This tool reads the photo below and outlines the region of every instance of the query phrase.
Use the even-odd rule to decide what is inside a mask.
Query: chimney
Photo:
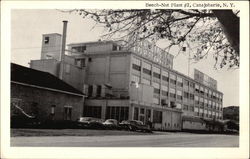
[[[62,45],[60,57],[61,62],[60,69],[60,74],[59,78],[62,80],[63,79],[64,67],[64,62],[65,50],[66,40],[67,26],[68,21],[63,21],[63,28],[62,41]]]

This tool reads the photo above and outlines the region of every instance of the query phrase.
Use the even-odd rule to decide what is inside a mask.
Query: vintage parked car
[[[104,123],[103,121],[103,125],[104,125],[106,129],[117,129],[118,127],[118,121],[115,119],[107,119]]]
[[[152,130],[151,130],[149,125],[144,125],[142,121],[134,120],[127,120],[125,121],[126,120],[122,121],[123,122],[119,123],[119,127],[122,129],[133,131],[137,131],[148,132],[152,132]]]
[[[92,117],[80,117],[77,121],[79,127],[83,128],[96,129],[104,129],[104,125],[101,123],[105,122],[101,119]]]

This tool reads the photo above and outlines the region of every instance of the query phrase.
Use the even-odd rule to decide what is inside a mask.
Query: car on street
[[[123,121],[120,123],[119,122],[119,127],[122,129],[133,131],[149,132],[152,132],[152,130],[151,130],[149,125],[142,124],[144,123],[142,121],[134,120],[125,120]]]
[[[82,128],[97,129],[104,129],[103,121],[104,122],[102,119],[91,117],[80,117],[77,121],[79,127]]]
[[[107,119],[104,123],[103,121],[103,125],[104,125],[106,129],[117,129],[118,127],[118,121],[115,119]]]

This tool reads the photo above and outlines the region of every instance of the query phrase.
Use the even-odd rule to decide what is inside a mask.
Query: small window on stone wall
[[[51,115],[55,115],[55,109],[56,105],[52,105],[51,108]]]
[[[72,114],[72,106],[64,106],[64,120],[71,120]]]
[[[45,37],[44,39],[44,43],[47,44],[49,44],[49,37]]]

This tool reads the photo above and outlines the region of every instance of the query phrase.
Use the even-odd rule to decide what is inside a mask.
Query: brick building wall
[[[24,110],[27,114],[32,115],[36,115],[37,113],[37,118],[41,121],[49,120],[53,118],[55,120],[65,120],[65,119],[74,121],[82,115],[82,112],[83,108],[84,98],[81,96],[72,95],[60,92],[52,91],[33,87],[27,86],[22,85],[14,83],[11,83],[11,99],[14,100],[14,99],[19,101],[18,106]],[[54,109],[54,115],[52,115],[52,109]],[[71,109],[71,117],[70,115],[70,111],[67,109]],[[68,118],[66,114],[66,113],[68,113]]]

